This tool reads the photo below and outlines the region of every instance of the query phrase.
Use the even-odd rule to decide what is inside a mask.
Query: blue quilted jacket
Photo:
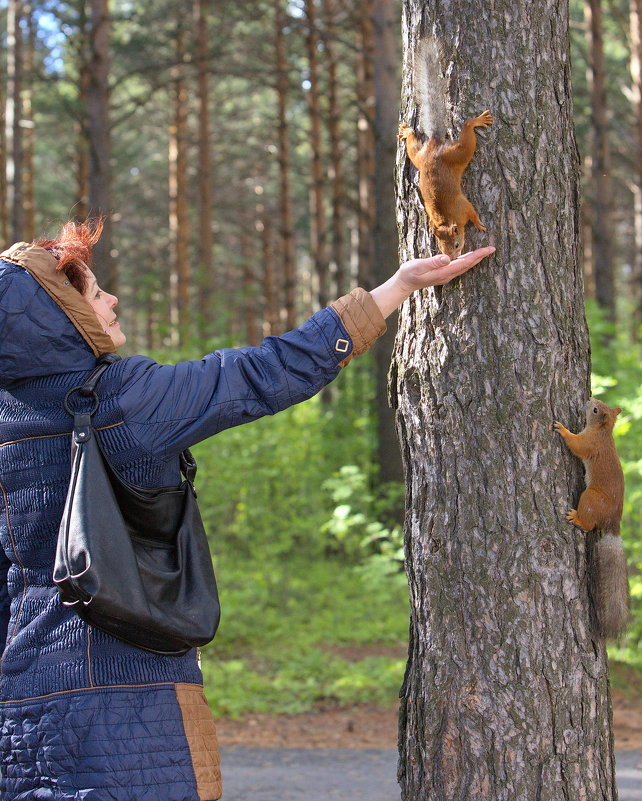
[[[214,725],[202,692],[202,681],[195,650],[182,657],[163,657],[139,650],[87,625],[60,602],[52,574],[57,532],[69,480],[71,421],[61,406],[66,391],[82,382],[95,363],[98,348],[78,314],[60,306],[62,294],[70,290],[62,276],[51,279],[53,258],[40,248],[23,247],[0,256],[0,662],[0,797],[6,801],[215,801],[222,794]],[[382,329],[381,320],[374,320],[375,336],[359,321],[376,314],[364,295],[344,298],[284,336],[267,338],[260,347],[219,350],[200,359],[168,367],[143,356],[128,357],[110,366],[99,383],[100,407],[93,420],[105,452],[116,470],[130,482],[147,487],[179,484],[178,452],[222,430],[273,413],[312,396],[335,377],[360,337],[372,340]]]

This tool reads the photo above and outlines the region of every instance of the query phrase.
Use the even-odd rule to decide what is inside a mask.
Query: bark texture
[[[405,60],[402,119],[412,125],[419,113],[412,99],[411,68],[419,37],[432,37],[438,48],[451,136],[469,116],[491,108],[496,124],[478,136],[478,150],[464,178],[464,188],[491,233],[483,236],[467,228],[467,250],[489,241],[497,246],[496,256],[447,286],[415,294],[402,308],[392,376],[407,483],[406,549],[411,605],[409,660],[401,694],[399,778],[404,801],[608,801],[617,799],[605,648],[595,632],[588,594],[586,537],[564,521],[563,513],[578,499],[582,471],[553,433],[552,421],[568,419],[579,430],[582,406],[589,393],[589,354],[579,260],[578,159],[573,129],[568,46],[568,7],[565,0],[496,0],[492,4],[462,0],[404,0]],[[399,148],[399,215],[403,259],[427,255],[426,220],[416,186],[417,174]]]

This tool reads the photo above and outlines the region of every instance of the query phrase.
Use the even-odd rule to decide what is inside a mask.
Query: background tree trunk
[[[399,87],[397,43],[399,34],[394,0],[375,0],[373,7],[374,51],[376,55],[374,63],[375,111],[374,139],[375,143],[374,153],[376,166],[374,183],[375,195],[374,245],[373,273],[375,285],[383,283],[398,266],[398,244],[393,177],[396,152],[396,136],[399,118]],[[386,334],[377,341],[374,350],[376,381],[379,481],[403,481],[403,470],[398,439],[395,429],[394,415],[388,404],[388,372],[397,326],[396,314],[388,318]]]
[[[21,28],[21,22],[23,15],[23,0],[9,0],[7,10],[7,79],[5,121],[6,141],[6,178],[10,235],[12,241],[22,240],[24,233],[23,162],[22,128],[20,124],[22,117],[22,106],[21,99],[23,75],[23,44]]]
[[[78,123],[78,139],[76,169],[77,184],[76,189],[76,201],[74,207],[74,217],[81,222],[89,216],[89,201],[90,147],[88,104],[89,87],[91,78],[88,55],[89,51],[87,9],[85,0],[80,0],[77,4],[78,14],[78,100],[80,112]]]
[[[495,112],[495,126],[478,136],[478,151],[463,183],[491,234],[484,237],[467,228],[467,248],[491,239],[498,254],[451,285],[415,294],[402,308],[393,378],[407,482],[406,550],[411,606],[409,658],[401,696],[399,777],[404,801],[558,801],[563,798],[608,801],[616,798],[606,657],[603,643],[593,634],[586,574],[586,537],[564,521],[563,513],[576,502],[581,486],[581,464],[567,453],[551,428],[555,418],[579,430],[589,389],[589,353],[578,252],[578,161],[571,110],[567,4],[545,0],[498,0],[483,9],[468,0],[404,0],[405,71],[403,121],[414,121],[410,67],[420,31],[439,45],[454,119],[444,121],[456,133],[465,119],[488,108]],[[425,218],[413,180],[414,169],[399,148],[399,214],[402,224],[402,259],[424,255]]]
[[[375,193],[374,189],[375,159],[374,125],[375,121],[374,62],[373,0],[359,0],[359,19],[358,42],[359,53],[357,71],[357,97],[359,110],[357,122],[357,161],[358,183],[358,285],[370,290],[375,286],[373,273],[374,255],[373,233],[375,216]]]
[[[89,81],[87,101],[90,160],[89,185],[89,200],[90,214],[104,214],[104,229],[100,240],[94,248],[94,266],[103,290],[118,295],[118,271],[113,245],[112,229],[111,164],[110,93],[109,80],[110,58],[109,50],[110,32],[110,23],[108,0],[89,0],[90,13],[89,30],[90,55],[89,60]]]
[[[178,337],[177,341],[184,345],[189,335],[190,292],[189,235],[187,157],[187,91],[184,66],[185,50],[185,30],[179,20],[175,38],[176,65],[172,69],[173,82],[172,95],[173,118],[169,133],[169,225],[172,256],[172,271],[170,280],[173,302],[172,318],[177,327],[173,333],[174,338]]]
[[[635,170],[633,174],[632,186],[634,197],[634,220],[635,254],[632,269],[633,288],[632,296],[636,300],[635,319],[638,327],[642,324],[642,0],[630,0],[630,51],[631,95],[632,107],[636,128],[635,148],[633,161]]]
[[[35,147],[35,130],[32,100],[35,71],[35,58],[36,36],[32,4],[26,4],[24,8],[25,21],[24,64],[25,79],[23,94],[23,108],[21,124],[23,128],[23,147],[24,225],[23,238],[29,242],[35,240],[35,167],[34,163]]]
[[[293,329],[296,325],[295,283],[296,279],[295,246],[291,195],[290,188],[290,159],[289,128],[287,118],[288,75],[284,33],[285,19],[283,0],[274,0],[275,26],[275,48],[277,80],[278,142],[280,243],[282,248],[285,319],[287,330]]]
[[[6,66],[0,59],[0,244],[7,246],[10,244],[9,239],[9,225],[7,188],[7,159],[6,112],[7,94],[6,96],[7,84]]]
[[[195,0],[195,32],[197,63],[198,127],[198,232],[198,281],[200,289],[198,296],[199,325],[202,337],[211,327],[209,318],[211,314],[210,303],[216,288],[215,283],[213,256],[212,212],[213,204],[211,156],[210,143],[210,118],[208,60],[208,25],[211,0]]]
[[[332,201],[332,261],[334,265],[334,275],[336,286],[336,295],[340,296],[349,290],[348,283],[348,274],[345,261],[344,178],[342,164],[342,151],[344,147],[341,131],[341,113],[339,99],[338,64],[336,37],[336,7],[335,0],[323,0],[325,28],[324,43],[327,56],[328,80],[328,129],[330,141],[330,170]]]
[[[601,0],[588,0],[585,10],[589,40],[589,87],[591,99],[592,153],[591,203],[593,207],[592,250],[597,304],[605,311],[608,319],[615,321],[615,283],[614,279],[612,235],[613,235],[609,145],[607,136],[608,120],[606,97],[606,76],[604,58]]]
[[[309,89],[307,93],[310,118],[310,148],[312,160],[311,217],[310,223],[311,235],[311,252],[318,283],[318,302],[320,307],[326,306],[329,300],[329,290],[325,208],[324,193],[324,161],[322,151],[321,128],[321,117],[319,99],[319,77],[318,56],[319,38],[317,28],[316,0],[305,0],[305,9],[308,26],[306,40],[309,75],[308,73]]]

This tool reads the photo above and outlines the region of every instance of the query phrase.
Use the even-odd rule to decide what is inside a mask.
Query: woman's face
[[[116,315],[114,310],[118,303],[118,298],[105,292],[99,288],[96,278],[92,271],[87,269],[89,281],[84,296],[96,314],[99,321],[105,331],[110,337],[113,343],[114,350],[126,343],[126,337],[120,328],[120,324],[116,319]]]

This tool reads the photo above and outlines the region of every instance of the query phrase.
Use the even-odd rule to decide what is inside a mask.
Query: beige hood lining
[[[48,251],[37,245],[20,242],[0,254],[0,258],[18,265],[25,269],[49,295],[67,316],[89,346],[96,357],[114,351],[113,341],[101,326],[93,309],[80,293],[71,285],[64,272],[56,270],[57,259]]]

